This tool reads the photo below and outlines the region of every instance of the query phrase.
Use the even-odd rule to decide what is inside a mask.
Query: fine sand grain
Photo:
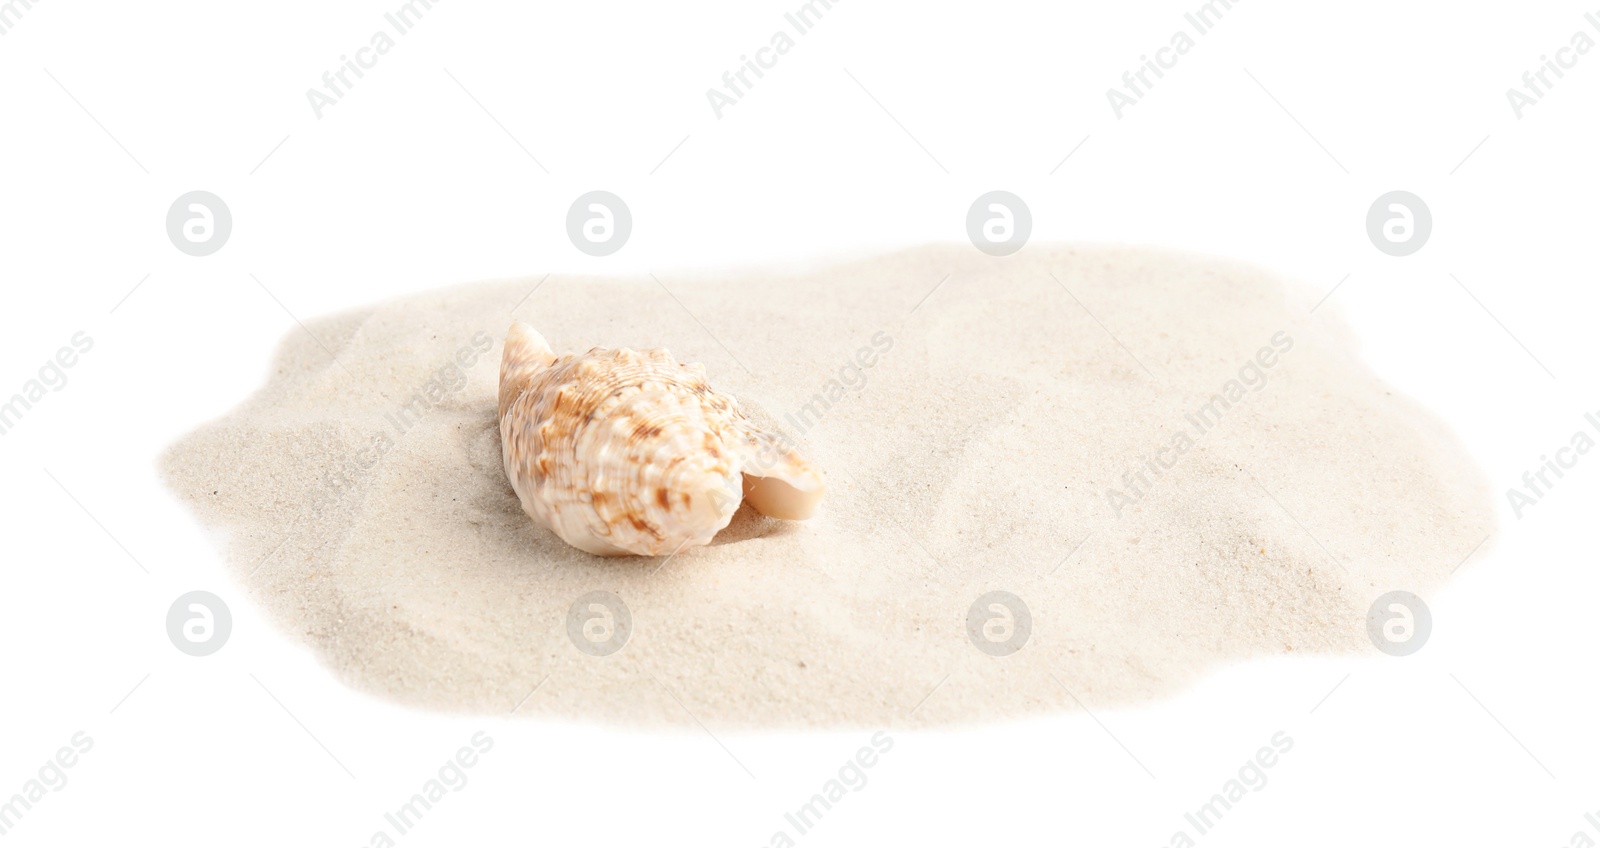
[[[744,726],[900,726],[973,721],[1129,703],[1173,692],[1227,662],[1287,653],[1374,652],[1365,631],[1366,610],[1380,593],[1403,588],[1426,598],[1494,527],[1488,485],[1447,427],[1370,374],[1331,305],[1254,267],[1217,259],[1138,249],[1035,245],[1012,257],[990,258],[966,246],[924,247],[817,271],[520,280],[454,287],[311,323],[286,338],[263,389],[236,410],[186,437],[163,457],[165,477],[206,523],[229,530],[228,562],[247,593],[355,687],[428,707],[618,722]],[[744,507],[712,545],[663,558],[599,559],[571,548],[524,516],[502,472],[495,395],[500,343],[513,315],[534,325],[559,353],[597,346],[662,347],[707,367],[711,383],[786,432],[831,479],[820,514],[803,524],[769,520]],[[621,651],[601,658],[578,651],[567,634],[568,607],[591,590],[615,592],[632,612],[633,636]],[[977,650],[966,629],[973,601],[993,590],[1014,593],[1031,612],[1031,633],[1021,651],[1000,658]]]

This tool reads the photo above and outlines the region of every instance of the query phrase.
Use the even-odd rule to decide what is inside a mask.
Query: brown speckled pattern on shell
[[[541,337],[523,324],[511,327],[503,359],[499,411],[505,471],[526,512],[573,546],[599,555],[667,555],[691,545],[704,545],[729,522],[742,500],[743,474],[780,476],[821,489],[821,474],[748,420],[732,398],[709,387],[703,365],[677,363],[666,349],[594,348],[583,354],[555,356]],[[779,470],[764,468],[759,458],[777,453]]]

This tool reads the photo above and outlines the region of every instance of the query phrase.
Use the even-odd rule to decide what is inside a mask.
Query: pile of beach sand
[[[239,585],[353,686],[425,707],[645,724],[695,719],[714,726],[897,726],[976,721],[1138,701],[1173,692],[1222,664],[1283,653],[1368,652],[1367,609],[1381,593],[1400,588],[1426,597],[1494,528],[1488,484],[1445,425],[1371,375],[1330,305],[1311,312],[1317,296],[1246,264],[1142,249],[1033,245],[1015,256],[994,259],[965,246],[929,246],[819,270],[517,280],[446,288],[309,323],[286,338],[263,388],[239,408],[182,439],[161,460],[166,478],[205,523],[228,530],[227,562]],[[777,522],[743,507],[712,545],[665,558],[600,559],[573,549],[525,516],[503,473],[495,400],[500,344],[513,317],[532,323],[560,353],[597,346],[666,347],[682,361],[705,363],[711,384],[787,435],[830,477],[821,512],[808,522]],[[568,628],[569,607],[594,590],[615,594],[632,620],[627,642],[612,654],[580,650]]]

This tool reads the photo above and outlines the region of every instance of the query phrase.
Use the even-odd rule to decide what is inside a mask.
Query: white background
[[[799,2],[554,4],[445,0],[318,120],[304,94],[376,32],[398,0],[269,4],[40,0],[0,38],[0,276],[0,394],[10,396],[80,329],[97,344],[0,443],[6,582],[0,597],[0,797],[17,791],[77,730],[96,745],[4,838],[7,844],[360,845],[478,729],[496,740],[462,790],[443,800],[401,844],[764,844],[870,733],[742,734],[690,722],[677,735],[409,711],[345,689],[292,637],[266,622],[220,563],[218,546],[158,482],[154,457],[177,436],[231,408],[265,380],[268,356],[301,319],[413,291],[475,279],[574,271],[604,273],[801,261],[963,238],[966,207],[983,191],[1009,189],[1031,205],[1035,238],[1168,245],[1251,260],[1325,291],[1344,279],[1319,318],[1349,317],[1376,371],[1452,423],[1502,494],[1600,410],[1594,325],[1599,50],[1586,56],[1518,120],[1504,93],[1587,24],[1582,4],[1241,3],[1119,121],[1104,93],[1185,24],[1188,2],[927,4],[843,0],[719,120],[704,93],[781,28]],[[1277,730],[1296,746],[1202,843],[1565,845],[1599,806],[1594,524],[1600,458],[1587,458],[1519,521],[1503,503],[1496,537],[1433,597],[1434,637],[1417,656],[1275,659],[1226,670],[1180,697],[1145,707],[938,733],[908,733],[802,844],[1035,843],[1161,846]],[[621,253],[600,260],[575,251],[563,228],[568,204],[593,188],[617,192],[632,206],[635,233]],[[233,640],[212,658],[176,652],[162,630],[168,604],[197,587],[233,601]],[[1402,260],[1377,252],[1364,233],[1368,205],[1392,188],[1416,192],[1431,206],[1435,231],[1423,251]],[[194,188],[218,193],[232,209],[235,232],[221,253],[198,259],[177,252],[163,230],[168,205]]]

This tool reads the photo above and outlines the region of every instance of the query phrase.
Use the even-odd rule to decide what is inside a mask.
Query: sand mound
[[[556,277],[455,287],[312,323],[286,340],[265,387],[237,410],[181,440],[162,461],[169,482],[208,523],[230,530],[229,562],[242,585],[354,686],[435,708],[551,715],[642,723],[697,720],[722,726],[901,725],[973,721],[1074,708],[1073,695],[1097,707],[1171,692],[1224,662],[1283,652],[1370,651],[1365,614],[1377,595],[1400,588],[1426,596],[1494,526],[1490,490],[1455,438],[1417,405],[1392,393],[1361,364],[1331,310],[1259,269],[1225,261],[1144,250],[1033,245],[1003,260],[964,247],[925,247],[811,273],[666,275],[633,279]],[[501,469],[495,393],[500,341],[514,315],[535,325],[559,352],[598,346],[661,347],[707,366],[712,384],[787,434],[830,475],[831,491],[814,520],[787,524],[742,509],[713,545],[662,559],[599,559],[572,549],[523,515]],[[597,657],[569,636],[569,608],[592,591],[611,592],[625,604],[632,631],[620,651]]]

